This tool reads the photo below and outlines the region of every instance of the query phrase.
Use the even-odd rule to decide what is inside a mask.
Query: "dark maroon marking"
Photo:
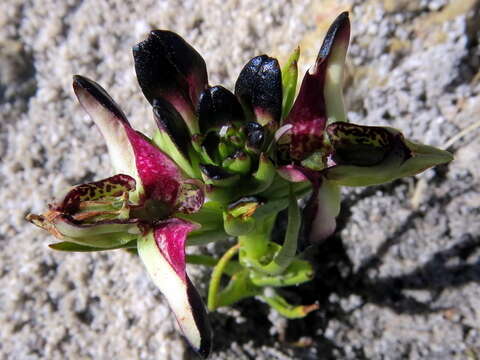
[[[95,190],[98,189],[103,189],[99,194],[100,197],[105,194],[103,187],[105,183],[116,184],[125,188],[125,191],[131,191],[135,189],[136,185],[135,179],[127,175],[121,174],[117,174],[117,175],[98,181],[80,185],[75,187],[67,193],[58,210],[59,211],[71,214],[75,213],[77,211],[82,198],[88,194],[93,197],[97,194]]]
[[[187,283],[187,295],[189,303],[192,309],[192,313],[194,320],[201,335],[200,347],[196,350],[203,358],[207,358],[211,352],[213,339],[213,334],[206,309],[204,303],[201,298],[198,292],[192,283],[188,276],[186,277]]]

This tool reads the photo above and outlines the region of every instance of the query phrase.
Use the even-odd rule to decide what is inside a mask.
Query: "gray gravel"
[[[350,50],[347,95],[350,119],[356,123],[388,125],[402,129],[408,137],[439,147],[460,130],[480,119],[480,95],[479,50],[480,0],[395,1],[389,0],[346,1],[168,1],[34,1],[8,0],[0,3],[0,203],[0,359],[194,359],[177,332],[175,323],[162,298],[146,276],[138,259],[123,251],[98,254],[67,254],[50,251],[47,246],[52,239],[23,220],[25,213],[39,211],[67,186],[111,175],[111,168],[101,136],[76,102],[71,87],[71,74],[83,74],[101,83],[121,105],[136,128],[150,134],[154,127],[146,101],[142,97],[134,76],[131,49],[152,28],[166,28],[180,33],[202,53],[209,67],[210,83],[231,86],[244,63],[251,57],[265,52],[283,59],[301,40],[307,64],[321,43],[321,31],[341,10],[351,10],[353,40]],[[346,189],[337,234],[309,254],[319,264],[315,282],[285,292],[297,302],[319,301],[321,309],[303,320],[285,321],[254,300],[245,301],[232,308],[211,315],[216,334],[214,359],[480,359],[480,197],[479,130],[454,143],[455,161],[411,179],[404,179],[377,188]],[[412,195],[419,180],[425,184],[418,207],[412,207]]]

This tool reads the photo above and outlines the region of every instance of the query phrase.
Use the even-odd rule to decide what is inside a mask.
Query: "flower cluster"
[[[204,303],[186,273],[186,262],[213,267],[207,302],[209,310],[230,305],[244,298],[255,296],[288,318],[302,317],[316,309],[316,305],[291,305],[274,288],[301,284],[311,280],[314,274],[312,265],[303,259],[299,250],[300,240],[309,243],[319,242],[333,233],[340,205],[339,186],[365,186],[385,183],[404,176],[414,175],[432,166],[450,161],[453,157],[447,152],[406,140],[400,132],[392,128],[367,126],[348,123],[343,103],[342,84],[350,32],[348,13],[342,13],[331,26],[324,40],[315,63],[304,76],[297,95],[297,64],[299,49],[295,50],[282,69],[276,59],[263,55],[251,59],[240,73],[233,93],[222,86],[209,86],[205,62],[201,55],[178,35],[169,31],[155,30],[133,49],[136,73],[141,88],[151,107],[158,129],[151,139],[135,131],[120,108],[101,86],[83,76],[74,76],[73,87],[78,99],[104,136],[116,175],[103,180],[76,186],[42,215],[28,214],[27,219],[61,240],[49,247],[64,251],[98,251],[122,248],[136,250],[152,279],[168,301],[186,338],[201,356],[207,357],[211,350],[212,336]],[[220,258],[185,254],[185,245],[199,245],[222,240],[233,242],[232,247]],[[279,212],[287,209],[288,221],[283,241],[271,237]],[[220,288],[222,275],[230,277],[227,286]],[[297,200],[306,198],[306,206],[300,210]]]

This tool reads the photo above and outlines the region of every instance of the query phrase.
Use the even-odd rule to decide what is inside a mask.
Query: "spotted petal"
[[[340,185],[351,186],[367,186],[385,183],[402,177],[414,175],[433,166],[451,161],[453,157],[449,152],[425,145],[414,143],[408,140],[397,130],[386,127],[364,126],[340,122],[328,125],[327,132],[333,148],[333,152],[330,161],[334,165],[323,171],[326,178]]]
[[[158,225],[155,229],[138,240],[138,252],[153,281],[166,298],[184,335],[189,342],[202,357],[206,358],[210,352],[211,348],[212,335],[205,308],[200,296],[186,273],[185,244],[187,234],[198,227],[194,224],[178,219],[170,219]]]

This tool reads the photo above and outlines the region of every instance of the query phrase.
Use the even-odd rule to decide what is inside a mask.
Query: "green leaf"
[[[111,250],[119,249],[123,248],[132,249],[136,249],[136,239],[125,244],[109,247],[111,248],[103,248],[88,246],[66,241],[52,244],[48,245],[51,249],[59,251],[72,252],[91,252]]]
[[[281,70],[282,78],[282,91],[283,95],[282,104],[282,120],[286,118],[292,106],[295,97],[296,91],[298,72],[298,68],[297,64],[299,57],[301,48],[297,47],[290,56],[287,62]]]
[[[199,173],[195,172],[187,158],[182,154],[170,136],[166,131],[157,130],[154,135],[152,141],[155,145],[172,159],[183,171],[187,177],[192,178],[199,178]]]

